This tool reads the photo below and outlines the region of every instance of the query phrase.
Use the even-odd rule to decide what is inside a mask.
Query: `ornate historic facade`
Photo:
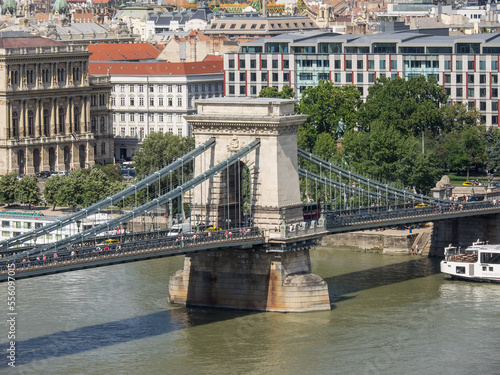
[[[88,61],[89,53],[86,46],[67,45],[56,41],[20,32],[0,32],[0,174],[16,172],[20,175],[36,173],[43,170],[52,171],[67,171],[77,167],[86,168],[93,166],[95,162],[113,162],[113,140],[109,120],[109,96],[111,87],[108,80],[100,78],[91,83],[88,73]]]

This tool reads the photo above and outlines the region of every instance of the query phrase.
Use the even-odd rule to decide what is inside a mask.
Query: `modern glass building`
[[[487,126],[499,126],[499,91],[500,33],[477,34],[463,37],[448,36],[448,29],[430,29],[368,35],[338,34],[322,31],[300,32],[279,35],[242,44],[237,52],[224,55],[224,82],[225,96],[247,96],[256,97],[262,88],[272,86],[281,89],[285,85],[291,86],[299,99],[305,87],[317,85],[323,79],[330,80],[336,85],[355,84],[365,100],[368,94],[368,88],[380,77],[385,76],[390,78],[401,77],[406,79],[416,76],[435,76],[449,98],[450,103],[463,102],[468,104],[469,108],[475,107],[481,112],[482,120]]]

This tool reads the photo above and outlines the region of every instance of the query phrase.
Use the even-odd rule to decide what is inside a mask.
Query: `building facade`
[[[499,126],[499,117],[500,33],[479,34],[463,37],[449,37],[447,29],[434,30],[421,30],[369,35],[342,35],[326,32],[292,33],[245,43],[240,46],[238,53],[229,53],[224,56],[225,96],[246,96],[257,97],[261,89],[268,86],[274,86],[280,89],[285,85],[292,87],[299,99],[305,87],[316,86],[322,80],[328,80],[339,86],[349,84],[356,85],[365,101],[369,89],[379,77],[385,76],[390,78],[401,77],[406,79],[422,75],[435,76],[449,98],[449,103],[464,102],[471,108],[475,107],[480,111],[482,121],[488,126]]]
[[[111,100],[112,122],[114,137],[114,154],[116,161],[131,160],[143,139],[148,135],[157,132],[168,132],[181,136],[191,136],[191,131],[183,116],[196,113],[195,100],[223,96],[223,82],[222,57],[212,57],[201,62],[175,63],[154,61],[150,62],[91,62],[90,71],[92,75],[104,77],[109,76],[112,86]]]
[[[20,175],[36,173],[40,171],[68,171],[74,168],[87,168],[93,166],[96,158],[103,163],[111,161],[113,139],[102,134],[94,134],[90,125],[92,114],[91,98],[95,95],[102,95],[102,105],[98,109],[99,113],[104,119],[104,127],[109,129],[108,105],[110,85],[102,80],[91,85],[88,72],[88,52],[86,46],[67,45],[62,43],[20,32],[5,32],[0,35],[0,132],[0,175],[16,171]],[[101,148],[105,153],[94,153],[98,143],[107,145]]]

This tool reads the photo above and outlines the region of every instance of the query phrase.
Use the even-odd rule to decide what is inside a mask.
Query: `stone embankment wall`
[[[322,241],[323,245],[344,247],[348,247],[355,251],[377,251],[386,254],[407,254],[411,252],[412,246],[419,232],[413,231],[410,234],[408,230],[401,231],[397,230],[387,230],[385,231],[363,231],[339,234],[334,234],[323,237]],[[420,229],[420,231],[427,230],[431,231],[430,227],[425,229]]]

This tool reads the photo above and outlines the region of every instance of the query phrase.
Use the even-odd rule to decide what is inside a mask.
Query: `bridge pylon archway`
[[[240,162],[210,181],[196,188],[194,194],[194,217],[201,218],[201,222],[223,228],[230,223],[236,227],[244,220],[250,219],[253,225],[269,232],[279,227],[285,212],[287,224],[302,221],[302,204],[300,198],[298,170],[297,143],[298,128],[306,119],[308,115],[294,114],[295,101],[290,99],[248,98],[215,98],[198,101],[198,114],[185,117],[191,128],[197,145],[201,144],[212,137],[216,137],[216,143],[209,154],[198,158],[195,164],[195,175],[200,175],[214,165],[224,160],[256,139],[260,139],[260,147],[243,158]],[[242,212],[242,185],[243,165],[248,166],[249,174],[250,194],[248,212]]]

